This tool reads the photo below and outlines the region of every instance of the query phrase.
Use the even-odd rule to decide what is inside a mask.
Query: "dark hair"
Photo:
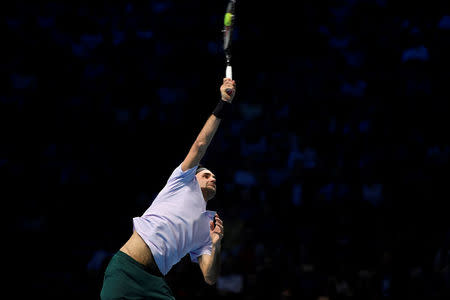
[[[205,168],[205,166],[199,163],[197,168],[196,173],[197,174],[201,171],[203,171],[200,169]]]

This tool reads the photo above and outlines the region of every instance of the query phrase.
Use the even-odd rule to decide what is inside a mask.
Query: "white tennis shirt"
[[[162,274],[166,275],[174,264],[175,264],[189,252],[192,262],[197,262],[198,257],[204,254],[211,254],[212,246],[212,242],[210,236],[210,227],[209,222],[214,220],[215,211],[206,211],[206,202],[203,197],[199,184],[195,175],[197,166],[183,172],[180,165],[173,172],[166,184],[142,216],[133,218],[134,230],[139,234],[149,247],[157,265]]]

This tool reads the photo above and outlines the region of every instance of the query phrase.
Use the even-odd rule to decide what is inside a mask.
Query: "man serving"
[[[224,233],[223,223],[216,212],[206,211],[206,203],[216,195],[216,177],[211,171],[199,164],[219,126],[222,119],[230,113],[231,104],[235,94],[235,81],[225,77],[220,88],[221,99],[201,130],[183,162],[173,172],[166,184],[143,215],[133,219],[134,229],[130,238],[112,258],[105,272],[103,286],[100,299],[175,299],[171,290],[163,278],[174,265],[189,252],[192,262],[198,262],[206,283],[213,285],[216,281],[219,274],[221,243]]]

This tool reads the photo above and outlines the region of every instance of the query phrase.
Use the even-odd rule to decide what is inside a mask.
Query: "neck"
[[[203,190],[202,189],[202,194],[205,201],[206,202],[208,202],[208,198],[207,191]]]

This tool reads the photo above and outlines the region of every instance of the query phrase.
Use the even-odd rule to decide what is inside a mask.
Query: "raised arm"
[[[189,152],[186,157],[182,163],[181,168],[183,172],[199,164],[205,153],[220,124],[223,111],[229,109],[228,106],[230,106],[235,94],[235,81],[228,78],[224,78],[222,86],[220,88],[221,95],[221,99],[219,103],[213,113],[208,119],[191,147]],[[226,93],[226,89],[232,89],[230,95]]]

